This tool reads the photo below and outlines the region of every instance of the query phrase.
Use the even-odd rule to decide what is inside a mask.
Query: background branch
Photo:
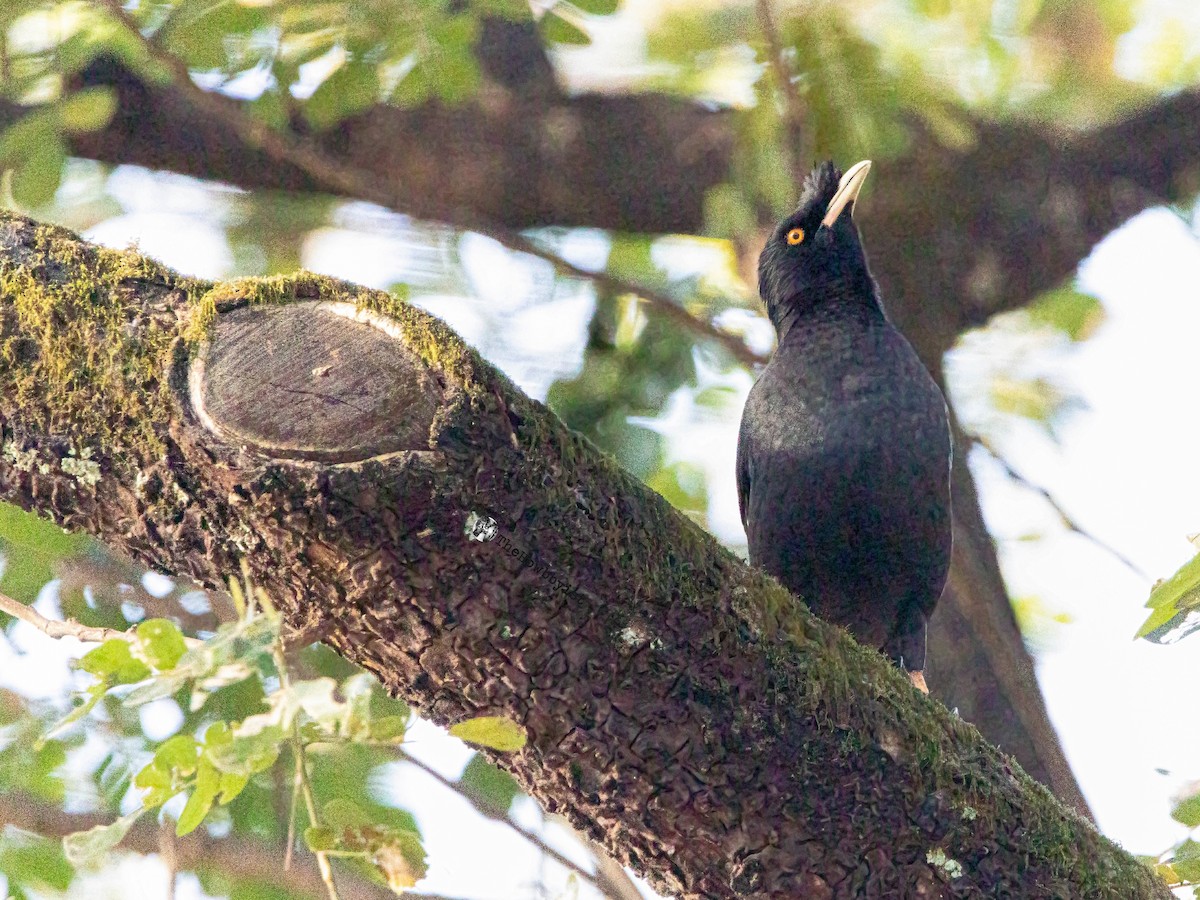
[[[405,192],[396,188],[392,181],[373,177],[369,172],[344,163],[323,151],[316,142],[294,133],[275,130],[246,112],[244,108],[202,88],[192,80],[187,65],[146,37],[118,0],[102,0],[111,13],[141,44],[149,56],[172,72],[177,89],[197,110],[223,123],[249,147],[263,151],[274,163],[287,163],[309,176],[320,189],[345,196],[362,198],[401,213],[408,212]],[[509,249],[550,262],[559,273],[589,280],[613,292],[631,294],[686,329],[725,348],[740,364],[764,363],[766,358],[750,350],[741,339],[691,314],[670,297],[604,272],[598,272],[576,265],[533,240],[483,216],[480,211],[439,201],[436,197],[427,198],[431,217],[458,229],[486,235]]]
[[[1055,513],[1064,527],[1083,538],[1121,563],[1134,574],[1149,584],[1153,584],[1153,579],[1126,556],[1110,544],[1104,541],[1078,523],[1048,489],[1030,480],[1014,468],[1011,463],[998,452],[988,440],[978,435],[970,435],[968,439],[971,446],[977,446],[984,450],[1003,470],[1010,479],[1039,495]]]

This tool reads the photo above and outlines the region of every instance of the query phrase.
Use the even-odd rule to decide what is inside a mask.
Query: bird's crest
[[[837,191],[842,174],[833,161],[829,160],[820,164],[806,177],[796,211],[824,210],[832,200]]]

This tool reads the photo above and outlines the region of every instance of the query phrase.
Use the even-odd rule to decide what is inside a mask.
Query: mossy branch
[[[90,247],[66,232],[7,215],[0,222],[0,497],[94,535],[146,564],[214,586],[243,563],[297,630],[322,629],[328,643],[439,723],[498,713],[524,725],[527,748],[500,760],[533,796],[665,891],[681,897],[989,896],[1168,897],[1152,873],[1072,813],[963,721],[915,691],[883,658],[813,617],[775,582],[751,569],[516,388],[436,319],[385,294],[309,274],[215,285],[184,279],[138,256]]]

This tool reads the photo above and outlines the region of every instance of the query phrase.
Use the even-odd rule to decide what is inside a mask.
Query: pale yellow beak
[[[871,166],[871,160],[863,160],[853,166],[845,172],[841,179],[837,190],[822,221],[822,225],[826,227],[832,227],[846,207],[856,200],[858,194],[864,184]]]

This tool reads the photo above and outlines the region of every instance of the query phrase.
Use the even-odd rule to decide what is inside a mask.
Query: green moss
[[[158,429],[168,421],[165,372],[178,329],[146,326],[146,318],[154,312],[147,300],[147,284],[156,286],[155,298],[180,291],[188,305],[204,291],[204,283],[183,277],[135,253],[88,246],[64,229],[36,224],[9,214],[0,214],[0,229],[18,238],[4,243],[20,248],[0,261],[0,299],[10,320],[0,347],[0,375],[6,400],[29,426],[66,439],[82,454],[85,449],[102,453],[117,441],[151,454],[162,449]]]
[[[151,458],[163,452],[162,435],[172,416],[167,370],[178,341],[192,348],[207,337],[220,312],[240,303],[280,303],[312,299],[350,303],[398,322],[403,342],[435,371],[444,373],[475,401],[488,396],[502,378],[444,324],[398,298],[326,276],[306,272],[214,284],[182,276],[133,251],[115,251],[86,244],[68,230],[42,225],[9,213],[0,213],[3,242],[11,251],[0,261],[0,305],[13,316],[0,343],[0,375],[7,404],[31,430],[54,436],[73,447],[109,457],[118,445],[142,458]]]

